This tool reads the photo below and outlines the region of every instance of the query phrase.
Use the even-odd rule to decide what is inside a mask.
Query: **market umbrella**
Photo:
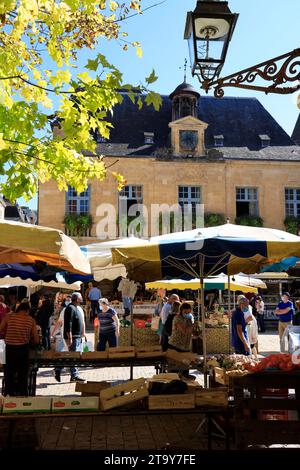
[[[0,288],[7,288],[21,286],[32,288],[41,287],[51,287],[59,289],[63,289],[73,291],[80,290],[81,282],[77,282],[72,284],[68,284],[64,282],[60,281],[58,282],[54,281],[46,282],[42,280],[37,281],[33,281],[30,279],[24,279],[17,277],[6,276],[0,280]]]
[[[280,262],[274,263],[267,266],[262,269],[262,272],[279,272],[288,271],[289,269],[290,268],[295,267],[300,260],[299,258],[293,256],[291,257],[282,259]]]
[[[50,266],[37,264],[29,265],[16,263],[14,264],[0,264],[0,279],[6,276],[10,276],[12,278],[19,278],[23,280],[29,279],[32,281],[39,281],[44,280],[45,282],[56,281],[58,274],[57,268]]]
[[[37,262],[45,263],[49,266],[54,266],[61,271],[65,271],[86,274],[90,274],[90,266],[88,261],[74,240],[64,234],[62,231],[51,228],[16,222],[0,220],[0,263],[24,263],[33,264]]]
[[[127,274],[125,266],[122,264],[112,265],[112,256],[111,249],[116,247],[144,245],[148,241],[146,240],[131,236],[133,237],[123,238],[81,246],[80,249],[90,262],[91,269],[93,276],[96,281],[101,281],[105,279],[113,280],[119,277],[126,277]]]
[[[224,275],[213,278],[204,278],[204,289],[207,290],[216,289],[221,290],[225,290],[229,288],[232,291],[241,291],[245,293],[257,293],[257,288],[238,283],[231,280],[228,285],[228,277]],[[163,288],[167,290],[175,289],[182,290],[188,289],[195,290],[199,290],[200,283],[200,279],[196,279],[186,280],[177,279],[167,280],[162,280],[150,282],[145,284],[146,289],[154,289]]]
[[[163,278],[200,279],[201,297],[201,311],[204,312],[204,280],[205,276],[220,274],[224,271],[228,276],[242,272],[247,273],[259,272],[264,265],[279,261],[285,257],[294,256],[300,257],[300,237],[279,230],[263,228],[240,226],[226,224],[216,227],[195,229],[191,231],[175,233],[152,238],[149,245],[118,248],[112,248],[113,264],[120,263],[125,265],[129,275],[132,279],[149,281]],[[206,347],[204,315],[202,313],[202,323],[204,367],[206,373]]]

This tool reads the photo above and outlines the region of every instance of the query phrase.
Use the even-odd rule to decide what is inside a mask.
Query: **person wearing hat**
[[[99,330],[98,334],[99,340],[97,347],[97,351],[105,351],[108,342],[109,347],[117,347],[118,340],[120,328],[119,320],[117,314],[115,310],[109,306],[109,301],[105,298],[100,298],[99,303],[102,311],[98,314],[99,324]]]
[[[278,329],[280,341],[280,352],[284,352],[284,343],[283,336],[286,328],[290,325],[292,325],[292,322],[294,314],[294,308],[293,304],[290,299],[290,295],[288,292],[284,292],[281,297],[281,300],[277,306],[274,312],[277,316],[279,320],[278,325]]]
[[[249,304],[248,300],[244,297],[240,297],[238,301],[237,308],[233,313],[231,322],[232,332],[232,345],[234,348],[236,354],[249,355],[251,354],[251,350],[248,338],[247,327],[247,323],[245,317],[245,313],[247,313]]]

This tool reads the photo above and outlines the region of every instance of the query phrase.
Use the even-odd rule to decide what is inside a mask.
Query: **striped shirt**
[[[100,327],[100,334],[108,334],[116,331],[116,324],[113,318],[114,316],[115,318],[116,314],[115,309],[109,308],[106,313],[102,312],[98,315]]]
[[[4,332],[6,328],[5,337],[5,343],[9,345],[20,345],[29,344],[32,337],[37,336],[37,333],[35,320],[26,313],[21,311],[21,312],[10,314],[7,315],[4,321]]]

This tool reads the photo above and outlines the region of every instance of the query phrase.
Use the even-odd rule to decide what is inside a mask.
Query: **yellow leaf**
[[[136,50],[137,56],[140,58],[144,57],[143,56],[142,48],[141,47],[137,47]]]

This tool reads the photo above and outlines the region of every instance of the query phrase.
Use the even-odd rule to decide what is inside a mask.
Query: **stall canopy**
[[[10,222],[0,219],[0,263],[23,263],[32,264],[41,262],[51,266],[55,266],[58,270],[86,274],[91,274],[89,262],[73,239],[65,235],[62,231],[51,228],[16,222]]]
[[[74,291],[80,290],[81,282],[77,282],[72,284],[68,284],[64,282],[56,282],[54,281],[46,282],[42,280],[38,281],[33,281],[30,279],[22,279],[17,277],[13,278],[9,276],[0,279],[0,288],[7,288],[21,286],[32,288],[41,287],[48,287],[67,290]]]
[[[90,263],[93,276],[96,281],[100,281],[104,279],[113,280],[119,277],[126,277],[127,274],[125,266],[122,264],[112,265],[112,256],[111,249],[114,248],[126,246],[134,246],[143,245],[148,242],[146,240],[135,237],[129,237],[103,242],[95,243],[80,247],[80,248],[89,261]]]
[[[225,290],[229,288],[232,292],[241,291],[244,293],[256,293],[258,292],[257,288],[237,283],[231,279],[230,283],[228,285],[228,276],[222,275],[215,278],[204,278],[204,289],[207,290],[216,289],[221,290]],[[193,279],[188,281],[177,279],[173,279],[171,280],[163,280],[151,282],[145,284],[146,289],[162,288],[168,290],[176,289],[181,290],[189,289],[194,290],[199,290],[200,286],[200,279]]]
[[[177,278],[190,279],[224,273],[230,275],[242,272],[247,274],[259,272],[265,265],[277,262],[288,256],[300,257],[300,237],[279,230],[263,228],[240,226],[226,224],[218,227],[205,228],[165,235],[151,239],[150,243],[142,245],[112,248],[113,264],[124,264],[130,277],[136,280],[144,280],[148,281],[166,278]]]

